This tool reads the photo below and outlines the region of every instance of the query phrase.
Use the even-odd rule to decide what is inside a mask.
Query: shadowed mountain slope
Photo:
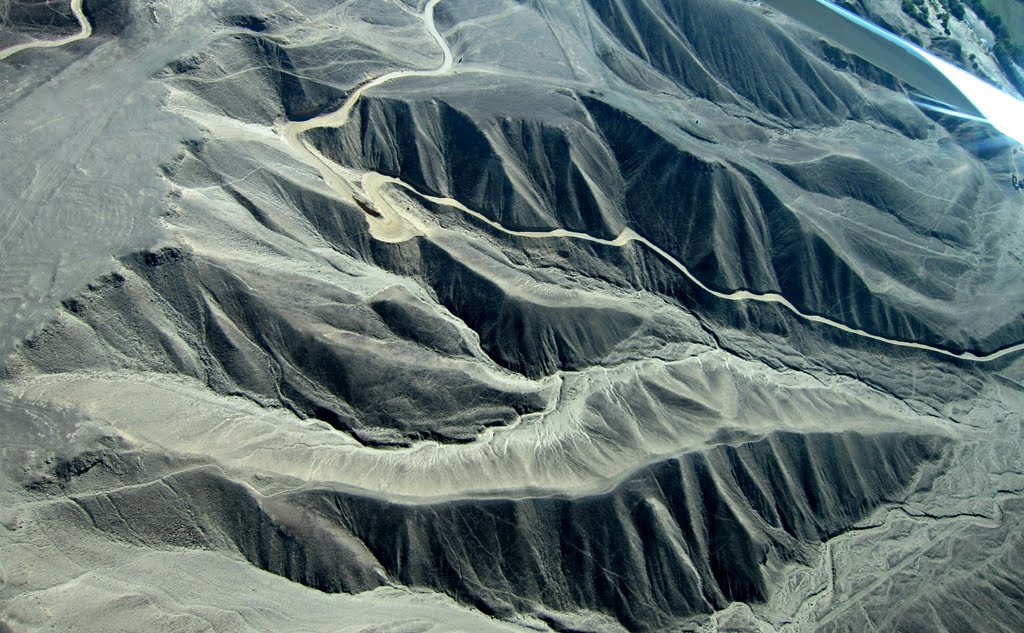
[[[0,59],[0,226],[0,573],[0,633],[65,629],[214,631],[699,631],[1017,630],[1019,621],[1024,383],[1024,216],[1010,184],[1023,156],[976,122],[952,122],[921,110],[900,82],[763,5],[739,0],[231,0],[200,2],[86,1],[91,37]],[[39,11],[57,10],[41,37],[67,37],[69,4],[0,1],[8,22],[42,24]],[[969,11],[946,36],[991,69]],[[905,30],[899,6],[868,0],[863,13]]]

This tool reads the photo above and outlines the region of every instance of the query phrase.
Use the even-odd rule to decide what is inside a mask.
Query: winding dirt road
[[[680,261],[646,238],[627,228],[614,239],[608,240],[582,233],[558,229],[550,231],[516,231],[507,228],[453,199],[430,196],[418,192],[410,185],[398,179],[370,172],[362,176],[361,187],[382,217],[367,217],[371,232],[378,239],[395,242],[406,240],[418,235],[428,236],[435,231],[443,230],[399,205],[390,203],[382,188],[389,185],[401,187],[432,202],[457,209],[474,217],[501,232],[514,236],[538,239],[578,239],[611,246],[622,247],[632,242],[643,244],[678,270],[702,290],[720,299],[730,301],[755,301],[780,305],[802,320],[834,328],[846,333],[893,346],[915,349],[973,362],[991,362],[1024,350],[1024,341],[986,354],[977,354],[968,351],[958,352],[922,343],[888,338],[856,328],[820,315],[804,313],[786,298],[776,293],[761,293],[743,290],[725,292],[713,289],[700,280]],[[421,71],[393,71],[359,86],[338,110],[310,120],[285,124],[282,129],[283,136],[291,147],[305,156],[305,162],[317,168],[328,183],[347,198],[352,199],[354,188],[343,179],[342,169],[301,138],[302,134],[312,129],[344,126],[359,99],[367,90],[400,78],[419,76],[440,76],[452,71],[453,54],[447,42],[437,30],[434,20],[434,9],[441,0],[432,0],[426,5],[423,15],[425,27],[438,44],[443,54],[442,63],[434,69]]]
[[[433,69],[416,71],[404,70],[390,72],[362,84],[355,88],[338,110],[304,121],[285,122],[279,126],[279,133],[290,147],[293,153],[318,170],[326,182],[345,199],[354,200],[353,196],[354,190],[339,170],[339,166],[325,156],[301,136],[312,129],[327,128],[340,128],[347,122],[353,109],[363,94],[370,89],[401,78],[421,76],[439,76],[448,73],[453,65],[453,54],[446,41],[437,30],[434,19],[434,8],[442,0],[430,0],[423,11],[422,18],[426,29],[438,44],[443,53],[443,59],[439,66]],[[414,235],[410,234],[403,239],[408,239]]]
[[[38,48],[56,48],[77,41],[86,39],[92,35],[92,26],[85,14],[82,6],[84,0],[71,0],[70,7],[80,26],[80,31],[67,37],[54,40],[36,40],[12,46],[0,51],[0,60],[4,59],[24,50]]]
[[[382,218],[367,218],[373,235],[382,241],[399,242],[440,229],[397,205],[392,205],[382,191],[383,187],[394,184],[433,202],[460,210],[506,234],[535,239],[578,239],[611,246],[622,247],[632,242],[641,243],[669,263],[704,291],[720,299],[731,301],[757,301],[781,305],[801,319],[834,328],[844,332],[893,346],[917,349],[967,361],[990,362],[1024,350],[1024,341],[986,354],[953,351],[921,343],[888,338],[846,325],[823,316],[804,313],[783,296],[775,293],[760,293],[743,290],[724,292],[710,288],[699,279],[681,262],[652,242],[631,229],[626,229],[611,241],[586,234],[560,229],[549,231],[517,231],[508,229],[453,199],[424,195],[400,180],[371,172],[363,175],[360,186],[380,213]],[[279,133],[294,155],[319,171],[326,183],[346,200],[355,201],[355,190],[341,167],[326,157],[302,137],[305,132],[321,128],[339,128],[346,124],[354,107],[365,92],[389,82],[406,77],[442,76],[450,72],[453,66],[453,53],[447,42],[437,29],[433,11],[441,0],[429,0],[422,15],[425,28],[437,43],[443,55],[441,63],[435,69],[392,71],[358,86],[338,110],[304,121],[283,123],[279,128]],[[38,40],[9,47],[0,51],[0,60],[22,51],[33,48],[54,48],[91,37],[92,26],[83,11],[83,0],[71,0],[70,7],[80,25],[79,33],[56,40]]]
[[[684,264],[651,241],[628,228],[611,240],[596,237],[583,233],[559,229],[548,231],[519,231],[508,229],[478,212],[472,210],[456,200],[422,194],[406,183],[398,179],[375,174],[373,178],[364,178],[364,184],[379,187],[386,184],[398,186],[434,203],[455,208],[508,235],[538,239],[553,238],[577,239],[609,246],[622,247],[632,242],[638,242],[650,249],[678,270],[692,282],[706,292],[720,299],[731,301],[756,301],[781,305],[801,319],[835,328],[847,333],[890,345],[927,351],[958,359],[979,362],[990,362],[1016,352],[1024,351],[1024,342],[1009,346],[987,354],[978,355],[971,352],[957,352],[921,343],[888,338],[855,328],[819,315],[804,313],[783,296],[776,293],[760,293],[743,290],[722,292],[709,287],[694,275]],[[416,227],[428,236],[431,228],[418,221]],[[377,193],[373,200],[378,203],[386,198]]]

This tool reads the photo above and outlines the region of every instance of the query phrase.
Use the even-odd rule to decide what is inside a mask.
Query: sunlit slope
[[[1021,273],[1010,246],[1021,237],[1001,186],[973,155],[928,133],[929,122],[917,111],[897,107],[881,88],[861,84],[822,61],[793,34],[771,26],[752,32],[764,19],[746,5],[713,3],[657,11],[646,5],[600,7],[611,25],[589,23],[610,40],[593,44],[576,33],[563,34],[572,56],[594,54],[598,88],[542,77],[553,94],[535,91],[526,77],[498,76],[486,70],[489,58],[467,66],[443,86],[444,101],[437,101],[437,86],[419,82],[387,89],[397,96],[364,99],[351,126],[311,132],[313,140],[335,161],[396,176],[427,193],[452,197],[511,229],[564,228],[610,238],[627,226],[664,248],[717,290],[744,289],[783,294],[805,312],[827,316],[877,334],[983,351],[1020,339],[1021,318],[1013,303]],[[646,64],[649,74],[669,84],[647,81],[641,93],[620,82],[615,63]],[[715,92],[675,68],[715,70]],[[730,34],[710,39],[701,23],[729,25]],[[692,55],[713,42],[717,48],[698,65]],[[699,97],[710,97],[730,108],[709,110]],[[730,111],[760,122],[760,127],[724,113]],[[637,39],[659,51],[634,50]],[[663,96],[666,88],[679,97],[674,102]]]
[[[125,2],[85,6],[94,36],[53,49],[37,74],[1,66],[14,83],[2,116],[25,134],[0,190],[3,350],[0,370],[0,630],[33,631],[85,614],[103,629],[246,630],[861,630],[875,624],[967,631],[966,620],[1012,630],[1019,619],[1022,390],[1022,215],[1007,187],[1011,156],[975,126],[932,120],[907,99],[897,81],[779,14],[745,1],[605,2],[243,0],[214,4]],[[961,609],[954,615],[937,608],[948,595]]]

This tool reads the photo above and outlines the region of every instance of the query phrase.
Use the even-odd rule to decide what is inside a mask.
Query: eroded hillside
[[[0,630],[40,630],[48,625],[130,631],[140,623],[177,630],[865,630],[1012,630],[1021,625],[1021,430],[1024,324],[1023,216],[1008,183],[1016,155],[986,127],[935,116],[915,106],[899,81],[763,5],[735,0],[522,2],[513,0],[92,2],[82,4],[11,2],[6,23],[28,25],[0,42],[15,47],[35,29],[54,39],[74,35],[77,9],[89,24],[87,38],[12,52],[1,64],[4,143],[21,148],[1,189],[8,232],[0,241],[3,373],[0,413]]]

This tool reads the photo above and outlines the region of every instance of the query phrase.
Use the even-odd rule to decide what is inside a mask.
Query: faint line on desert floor
[[[66,37],[54,40],[35,40],[12,46],[0,51],[0,60],[4,59],[24,50],[36,48],[56,48],[77,41],[86,39],[92,35],[92,26],[85,14],[82,6],[84,0],[71,0],[70,7],[80,26],[80,32]]]
[[[364,179],[364,184],[376,190],[378,200],[380,186],[389,183],[402,187],[429,201],[458,209],[509,235],[538,239],[551,238],[566,238],[583,240],[610,246],[622,247],[631,242],[640,242],[665,260],[701,289],[720,299],[739,302],[753,301],[780,305],[799,318],[884,344],[934,353],[961,360],[976,362],[991,362],[1017,352],[1024,351],[1024,341],[986,354],[978,354],[968,351],[957,352],[928,344],[889,338],[856,328],[820,315],[804,313],[785,297],[776,293],[763,293],[741,290],[722,292],[709,287],[694,275],[684,264],[657,245],[628,227],[615,238],[610,240],[563,229],[547,231],[517,231],[507,228],[453,199],[424,195],[399,179],[374,174],[372,178]],[[301,138],[302,134],[313,129],[342,127],[347,121],[357,102],[367,90],[400,78],[419,76],[440,76],[448,73],[453,67],[453,54],[449,45],[437,29],[434,20],[434,8],[442,0],[430,0],[423,11],[422,18],[428,31],[442,49],[443,59],[439,66],[430,70],[392,71],[362,84],[353,91],[338,110],[306,121],[285,123],[280,130],[285,140],[293,149],[305,153],[308,158],[306,162],[317,168],[328,184],[336,183],[345,189],[351,189],[341,181],[330,160],[308,142]]]

